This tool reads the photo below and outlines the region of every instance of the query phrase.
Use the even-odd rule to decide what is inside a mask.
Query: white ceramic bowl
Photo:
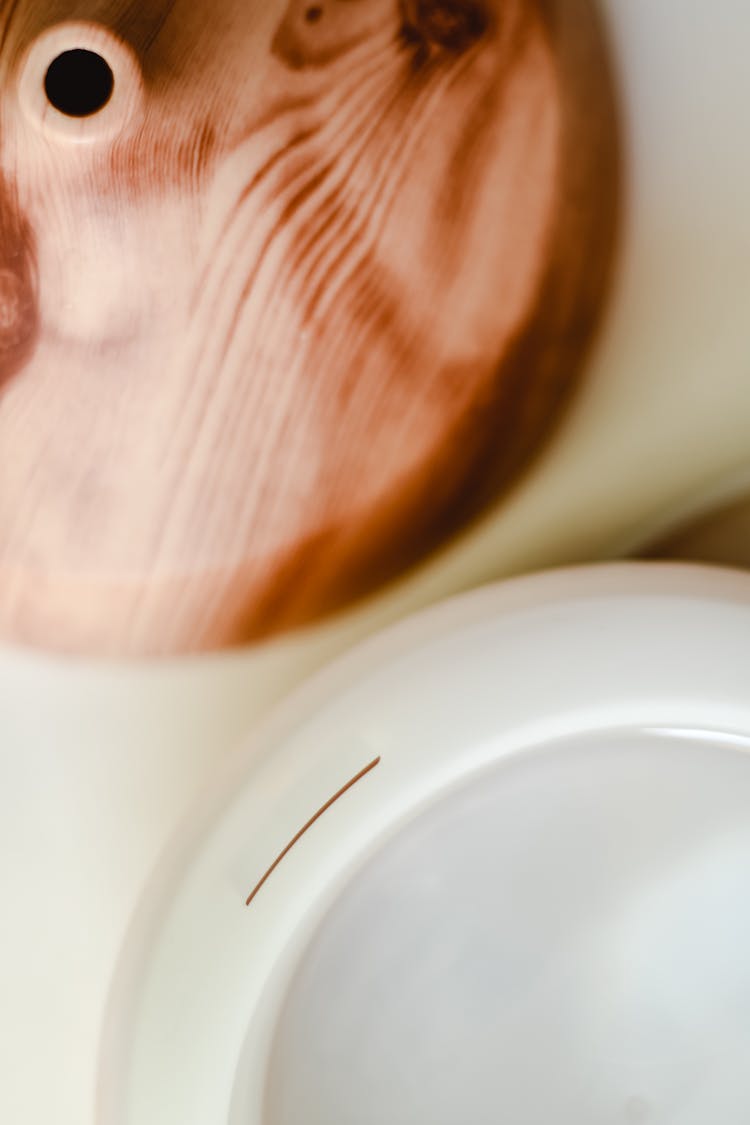
[[[649,1121],[663,1125],[743,1125],[750,1117],[750,816],[750,578],[730,571],[634,565],[552,573],[472,593],[399,626],[322,674],[271,720],[196,808],[143,900],[115,980],[101,1063],[101,1125],[427,1125],[561,1122],[572,1125]]]

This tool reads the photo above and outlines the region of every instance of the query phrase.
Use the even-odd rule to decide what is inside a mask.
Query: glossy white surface
[[[334,903],[302,959],[285,1002],[273,1045],[263,1121],[268,1125],[394,1125],[474,1123],[604,1125],[637,1121],[681,1125],[744,1125],[750,1115],[750,961],[750,756],[744,747],[632,730],[564,742],[495,767],[415,820],[368,863]]]
[[[289,1125],[306,1106],[306,1120],[334,1125],[368,1125],[375,1120],[454,1120],[457,1101],[468,1098],[466,1056],[474,1057],[472,1120],[488,1121],[499,1092],[486,1047],[489,1026],[507,1051],[515,1041],[517,1079],[499,1108],[530,1125],[557,1100],[559,1121],[592,1123],[650,1106],[657,1122],[744,1121],[750,1111],[744,1084],[750,1029],[739,1000],[750,986],[745,960],[750,842],[745,815],[750,792],[750,706],[746,670],[750,656],[750,576],[688,568],[627,566],[554,573],[477,592],[409,621],[344,660],[306,686],[232,763],[195,809],[144,899],[116,978],[102,1055],[101,1108],[104,1125]],[[378,757],[380,763],[326,812],[283,859],[248,909],[244,898],[298,830],[349,778]],[[459,950],[445,979],[457,1015],[436,1026],[433,993],[447,946]],[[513,1017],[496,1023],[489,992],[513,987],[508,963],[520,965]],[[526,946],[554,1000],[548,1026],[543,1021]],[[464,1058],[429,1091],[426,1076],[441,1051]],[[531,1082],[528,1053],[535,1039],[547,1087]],[[454,919],[439,923],[450,885],[459,904]],[[694,1083],[687,1104],[682,1082],[686,1069]],[[392,1080],[374,1081],[377,1061]],[[664,1030],[683,1023],[679,1043]],[[502,934],[508,944],[490,958]]]

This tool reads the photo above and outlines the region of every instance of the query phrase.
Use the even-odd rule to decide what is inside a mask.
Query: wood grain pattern
[[[376,588],[432,550],[498,495],[543,440],[576,380],[607,289],[617,210],[617,131],[605,49],[588,0],[37,0],[4,0],[0,27],[0,634],[11,639],[78,651],[160,653],[229,645],[311,621]],[[113,104],[71,125],[37,99],[47,61],[68,45],[96,50],[109,60],[116,80]]]

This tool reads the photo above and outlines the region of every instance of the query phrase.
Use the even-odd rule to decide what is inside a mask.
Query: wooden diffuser
[[[0,34],[0,635],[6,640],[90,653],[164,653],[230,646],[318,620],[377,589],[448,540],[497,497],[539,447],[583,369],[582,361],[603,304],[612,257],[618,179],[615,113],[605,46],[592,3],[576,0],[1,0]]]

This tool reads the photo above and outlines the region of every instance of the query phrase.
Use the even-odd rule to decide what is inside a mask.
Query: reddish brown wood
[[[576,379],[604,297],[612,254],[617,194],[616,130],[606,53],[589,0],[11,0],[0,11],[0,635],[13,640],[93,652],[165,652],[229,645],[318,618],[387,581],[441,543],[497,495],[542,442]],[[99,51],[115,71],[115,95],[103,111],[70,123],[44,106],[45,63],[71,45]]]

